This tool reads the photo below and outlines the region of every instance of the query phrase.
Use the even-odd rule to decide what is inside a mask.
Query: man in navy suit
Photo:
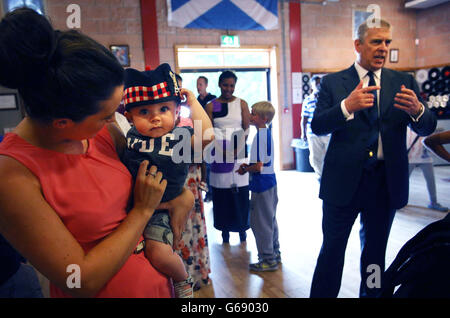
[[[376,27],[371,27],[370,21],[363,23],[359,28],[354,44],[357,55],[356,62],[346,70],[325,76],[322,80],[316,109],[311,126],[313,133],[320,135],[332,133],[331,139],[325,159],[319,197],[323,200],[323,241],[313,278],[311,289],[311,297],[337,297],[340,287],[347,241],[355,220],[359,213],[361,222],[360,236],[361,242],[361,274],[360,297],[375,297],[378,291],[379,285],[374,274],[384,272],[387,241],[396,210],[405,206],[408,201],[408,162],[406,150],[406,129],[408,125],[420,136],[430,135],[436,127],[436,119],[421,100],[417,84],[411,75],[384,68],[392,35],[390,24],[383,20],[371,21]]]

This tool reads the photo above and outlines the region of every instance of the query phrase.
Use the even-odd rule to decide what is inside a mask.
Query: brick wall
[[[417,36],[419,39],[419,44],[417,48],[416,63],[416,67],[427,67],[435,65],[450,64],[450,1],[444,4],[424,10],[417,11]]]
[[[394,27],[392,48],[399,48],[399,63],[391,64],[387,62],[386,67],[399,68],[423,67],[432,65],[450,63],[450,50],[448,41],[450,33],[450,3],[423,10],[404,10],[404,0],[376,0],[381,9],[381,16],[390,22]],[[355,61],[352,36],[352,9],[364,10],[374,0],[344,0],[337,3],[330,2],[326,5],[301,4],[302,38],[302,66],[305,71],[336,71],[347,67]],[[112,44],[127,44],[130,48],[131,67],[144,70],[145,64],[142,43],[142,33],[140,9],[140,0],[45,0],[46,12],[56,29],[67,29],[66,20],[69,15],[66,11],[67,6],[73,2],[81,6],[81,31],[87,34],[107,47]],[[284,2],[285,29],[286,33],[285,40],[286,52],[283,52],[281,25],[278,29],[270,31],[231,31],[239,36],[242,46],[276,46],[278,50],[277,64],[278,74],[278,104],[279,123],[283,122],[283,127],[280,131],[281,167],[293,166],[292,150],[289,145],[292,138],[292,122],[291,113],[283,114],[285,84],[287,87],[289,107],[291,100],[289,30],[289,6]],[[167,62],[175,69],[174,45],[220,45],[220,36],[226,32],[222,30],[183,29],[168,26],[166,0],[156,0],[160,62]],[[283,62],[287,61],[285,77]],[[419,38],[419,46],[415,45],[415,38]],[[278,11],[281,12],[281,0]]]
[[[329,2],[326,6],[311,4],[302,4],[301,18],[302,22],[302,56],[304,69],[331,71],[340,70],[349,66],[355,61],[355,55],[352,36],[352,10],[357,9],[364,12],[369,4],[374,3],[379,4],[381,17],[391,23],[393,27],[393,41],[390,48],[399,48],[399,62],[394,64],[386,63],[386,67],[399,68],[409,68],[415,66],[416,10],[405,10],[403,0],[362,0],[347,0],[336,3]]]
[[[54,28],[63,30],[67,29],[66,23],[67,17],[71,14],[66,12],[67,6],[72,3],[80,5],[81,11],[81,32],[85,33],[108,48],[112,44],[124,44],[129,45],[130,51],[130,59],[131,67],[143,70],[145,66],[142,43],[142,33],[140,13],[140,0],[46,0],[46,13],[52,22]]]

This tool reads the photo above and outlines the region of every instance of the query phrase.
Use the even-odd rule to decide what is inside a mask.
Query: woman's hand
[[[239,169],[234,172],[236,172],[241,175],[245,174],[247,171],[247,169],[249,165],[245,163],[244,163],[240,165]]]
[[[158,171],[156,166],[151,166],[147,172],[149,162],[145,159],[140,165],[136,179],[136,182],[134,190],[134,208],[152,213],[158,206],[166,188],[167,182],[165,179],[162,179],[162,173]]]
[[[83,248],[66,226],[61,218],[43,197],[42,188],[37,177],[24,166],[14,159],[4,156],[0,156],[0,174],[2,178],[0,184],[0,233],[47,278],[66,293],[79,297],[94,297],[105,285],[123,266],[134,250],[150,217],[161,198],[166,186],[166,181],[162,179],[161,173],[156,173],[156,167],[151,167],[150,172],[156,176],[146,175],[148,161],[141,164],[135,188],[135,206],[117,226],[106,236],[87,252]],[[81,288],[69,288],[67,284],[68,274],[67,269],[70,264],[76,264],[80,267],[81,275]],[[76,214],[74,219],[80,221]]]

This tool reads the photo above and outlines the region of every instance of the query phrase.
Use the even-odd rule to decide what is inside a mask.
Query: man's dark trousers
[[[396,210],[389,207],[389,200],[386,182],[385,166],[383,161],[378,161],[374,167],[364,170],[357,192],[349,205],[344,207],[335,206],[324,201],[323,206],[323,218],[322,227],[324,239],[315,270],[311,290],[311,297],[337,297],[339,292],[344,264],[345,249],[353,224],[359,213],[361,223],[360,236],[362,253],[361,254],[361,274],[360,297],[375,297],[378,292],[377,283],[367,285],[367,278],[373,273],[381,275],[385,268],[385,253],[390,230]],[[378,265],[374,272],[373,267],[368,266],[372,264]]]

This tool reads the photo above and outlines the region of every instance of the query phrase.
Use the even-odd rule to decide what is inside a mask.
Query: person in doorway
[[[197,99],[201,105],[205,108],[208,103],[212,100],[216,98],[216,96],[211,94],[212,93],[207,92],[208,82],[208,78],[204,76],[199,76],[197,80],[197,90],[199,94],[197,98]]]
[[[208,103],[212,100],[216,98],[216,96],[211,94],[212,93],[207,92],[208,82],[208,78],[204,76],[199,76],[197,80],[197,90],[199,94],[197,99],[201,105],[205,108]],[[212,190],[209,179],[210,175],[210,164],[206,163],[202,163],[202,181],[206,183],[208,191],[206,191],[204,202],[208,202],[212,200]]]
[[[408,201],[408,163],[406,151],[406,129],[408,125],[421,136],[431,134],[436,126],[436,118],[423,104],[417,84],[411,75],[382,67],[387,59],[392,38],[391,24],[384,20],[377,20],[363,22],[358,28],[354,45],[356,53],[356,61],[349,69],[327,75],[322,78],[317,105],[311,125],[313,133],[320,135],[332,134],[325,158],[319,196],[323,201],[323,217],[322,221],[323,241],[312,280],[311,297],[337,297],[340,289],[346,246],[355,219],[360,213],[361,225],[360,236],[362,249],[361,256],[361,274],[360,297],[375,297],[379,290],[366,282],[375,264],[381,273],[385,271],[385,255],[389,234],[396,210],[405,206]]]

